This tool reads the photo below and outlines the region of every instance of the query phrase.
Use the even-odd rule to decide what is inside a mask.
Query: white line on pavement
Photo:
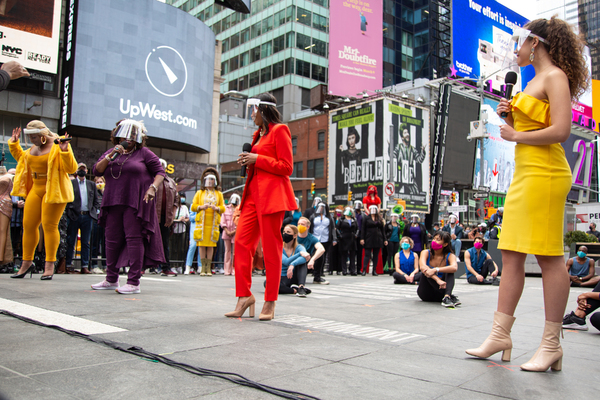
[[[154,281],[173,282],[181,282],[181,280],[170,278],[160,279],[162,278],[155,278],[145,277],[143,276],[139,279],[143,280]]]

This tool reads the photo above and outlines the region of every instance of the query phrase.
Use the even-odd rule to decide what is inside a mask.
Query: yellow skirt
[[[564,255],[564,246],[563,237],[565,202],[571,187],[572,174],[565,156],[564,150],[560,144],[537,146],[518,144],[515,148],[515,173],[506,198],[503,217],[502,232],[498,247],[500,249],[535,255],[558,256]]]
[[[216,247],[217,243],[216,243],[211,240],[212,234],[213,221],[214,211],[210,208],[205,210],[203,236],[203,240],[196,242],[197,246],[202,247]]]

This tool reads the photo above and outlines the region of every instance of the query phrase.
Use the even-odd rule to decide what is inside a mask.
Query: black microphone
[[[510,100],[512,96],[512,92],[513,88],[517,81],[518,77],[517,73],[513,71],[510,71],[506,74],[505,79],[505,99]],[[508,112],[502,112],[501,115],[502,118],[506,118],[508,114],[506,113]]]
[[[71,141],[72,139],[72,137],[67,137],[69,138],[57,138],[54,140],[54,144],[58,144]]]
[[[119,144],[120,145],[121,145],[126,152],[130,146],[131,142],[127,141],[124,141]],[[121,154],[117,152],[115,152],[111,158],[110,156],[110,160],[113,161]]]
[[[249,153],[252,149],[252,145],[249,143],[244,143],[243,148],[243,153]],[[241,177],[246,177],[246,165],[243,165],[242,168],[241,173]]]

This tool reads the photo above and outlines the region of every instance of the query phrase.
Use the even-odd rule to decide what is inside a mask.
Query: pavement
[[[448,310],[437,303],[424,303],[419,300],[414,286],[393,285],[389,276],[326,276],[331,285],[306,285],[313,291],[306,299],[290,295],[280,296],[273,321],[258,321],[264,290],[262,276],[254,276],[253,291],[257,299],[256,318],[227,319],[222,315],[235,307],[234,276],[201,277],[196,275],[169,277],[146,275],[141,282],[142,294],[120,295],[112,291],[92,291],[89,285],[103,280],[101,275],[56,275],[52,281],[40,281],[39,275],[19,280],[9,279],[9,274],[0,274],[0,309],[88,334],[93,337],[135,346],[199,368],[236,373],[259,383],[324,399],[543,399],[590,398],[597,396],[600,333],[588,323],[589,331],[565,331],[562,343],[565,354],[562,371],[538,373],[520,371],[519,365],[529,360],[539,345],[544,323],[541,278],[527,277],[512,335],[514,345],[511,362],[503,363],[498,353],[487,360],[472,359],[464,353],[465,349],[478,346],[489,334],[499,287],[468,285],[465,279],[458,279],[454,293],[460,297],[463,305]],[[7,399],[211,399],[276,399],[274,395],[212,376],[200,376],[55,330],[22,321],[10,316],[0,315],[0,393]],[[575,308],[577,295],[587,290],[572,287],[567,312]]]

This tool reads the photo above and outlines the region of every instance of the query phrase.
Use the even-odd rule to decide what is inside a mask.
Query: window
[[[325,149],[325,133],[324,131],[320,131],[317,133],[318,143],[318,150],[322,150]]]
[[[310,51],[312,46],[311,43],[311,37],[298,33],[297,32],[296,47],[303,50]]]
[[[309,178],[314,177],[314,160],[308,160],[307,163],[307,177]]]
[[[230,28],[230,16],[226,16],[228,17],[223,18],[222,23],[222,31],[224,31]]]
[[[313,42],[312,53],[316,54],[323,57],[327,57],[327,47],[326,42],[317,39],[313,39]]]
[[[261,54],[260,50],[260,46],[258,46],[250,50],[250,62],[252,63],[257,61],[260,60],[260,54]]]
[[[212,29],[215,35],[218,35],[221,31],[221,20],[217,21],[212,25]]]
[[[413,24],[413,11],[405,7],[403,7],[402,10],[402,21],[406,22],[410,24]]]
[[[240,36],[240,44],[242,44],[250,40],[250,28],[248,28],[241,31]]]
[[[268,17],[262,21],[262,33],[265,33],[272,30],[273,28],[273,16],[270,16]]]
[[[416,34],[415,33],[414,40],[414,46],[417,47],[428,44],[428,31],[423,31]]]
[[[324,159],[318,159],[313,161],[315,162],[314,166],[314,173],[315,173],[314,177],[317,178],[323,178],[324,176]]]
[[[294,47],[295,37],[295,36],[294,32],[290,32],[286,33],[286,48],[290,48]]]
[[[289,22],[294,20],[295,12],[295,6],[289,6],[286,10],[286,22]]]
[[[402,59],[402,69],[405,70],[409,71],[413,71],[413,58],[408,56],[403,56]]]
[[[238,57],[236,56],[229,60],[230,68],[229,67],[230,72],[237,70],[239,68]]]
[[[303,162],[295,162],[293,165],[293,171],[291,177],[298,178],[302,178],[303,176]]]
[[[384,21],[383,24],[383,37],[385,38],[394,39],[394,32],[395,32],[393,24],[391,25]]]
[[[319,14],[313,14],[313,19],[312,24],[313,22],[313,28],[314,28],[321,31],[326,32],[328,31],[328,20],[326,17],[318,15]]]
[[[326,72],[327,68],[314,64],[312,64],[312,79],[317,80],[322,82],[326,82]]]
[[[309,78],[310,78],[310,63],[297,59],[296,62],[296,74],[302,76]]]
[[[239,55],[239,66],[242,67],[243,67],[249,64],[249,52],[247,51]]]
[[[297,10],[297,16],[296,21],[302,24],[309,26],[311,26],[312,14],[311,12],[302,8],[298,7]]]
[[[405,46],[412,47],[413,45],[413,36],[411,33],[404,31],[402,33],[402,45]]]
[[[312,2],[326,8],[328,7],[328,0],[312,0]]]
[[[238,90],[240,91],[248,89],[248,78],[247,76],[243,76],[238,79]]]
[[[272,43],[270,40],[269,42],[263,43],[261,46],[261,58],[263,59],[271,55],[272,53]]]
[[[273,65],[273,72],[272,74],[274,79],[278,78],[284,75],[284,63],[285,62],[281,61],[274,64]]]
[[[274,15],[274,27],[276,28],[281,25],[284,25],[286,22],[286,10],[282,10],[280,11]]]
[[[253,39],[261,35],[262,31],[261,32],[262,26],[262,22],[259,22],[251,26],[251,38]]]
[[[269,66],[262,69],[261,70],[261,83],[265,83],[271,80],[271,66]]]
[[[273,53],[276,53],[282,50],[284,50],[285,46],[285,35],[280,35],[282,36],[276,37],[273,41]]]
[[[257,71],[250,73],[249,86],[249,87],[253,87],[259,85],[259,71]]]
[[[296,155],[297,149],[297,138],[295,137],[292,138],[292,143],[293,155]]]
[[[238,84],[237,80],[233,80],[229,82],[229,87],[228,85],[230,91],[233,90],[238,90]]]
[[[230,38],[230,48],[232,49],[236,47],[240,44],[240,37],[239,33],[235,33],[237,34],[233,34]]]
[[[232,27],[236,25],[236,24],[240,22],[240,15],[242,15],[238,13],[234,13],[230,15],[230,26]]]
[[[222,76],[227,74],[229,71],[229,62],[227,61],[223,62],[222,61],[221,68],[221,74]]]
[[[224,53],[228,51],[230,47],[230,43],[229,38],[227,38],[222,41],[222,53]]]

